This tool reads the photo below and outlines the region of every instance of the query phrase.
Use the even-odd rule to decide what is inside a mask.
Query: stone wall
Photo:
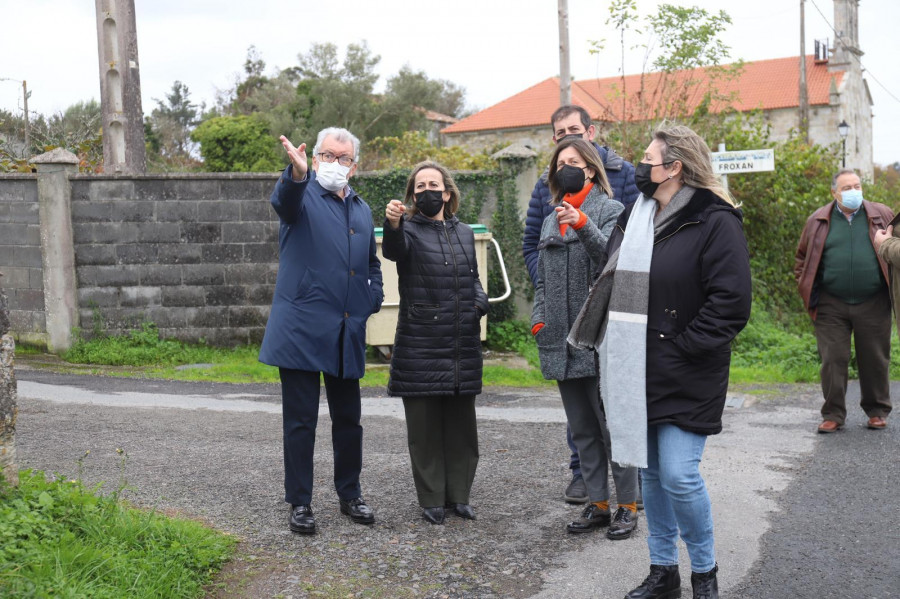
[[[203,174],[131,177],[76,176],[72,181],[72,218],[81,328],[88,333],[95,328],[111,332],[134,328],[145,322],[155,322],[163,336],[193,341],[203,339],[217,346],[261,341],[273,293],[277,268],[278,219],[267,200],[278,176],[271,174]]]
[[[37,184],[36,175],[4,175],[0,183],[0,271],[4,276],[0,281],[8,297],[11,329],[23,340],[40,341],[46,331],[42,275],[42,263]]]
[[[57,353],[71,346],[75,326],[88,338],[96,332],[118,334],[154,322],[163,337],[226,346],[261,342],[273,297],[278,265],[278,219],[268,200],[279,174],[237,173],[187,173],[139,176],[75,174],[74,156],[46,154],[36,158],[38,175],[0,175],[0,272],[10,296],[11,332],[21,341],[42,345]],[[526,198],[535,179],[532,167],[527,185],[518,182]]]

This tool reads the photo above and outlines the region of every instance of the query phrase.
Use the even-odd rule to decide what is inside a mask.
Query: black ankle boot
[[[705,573],[696,573],[692,572],[691,577],[691,581],[693,592],[693,599],[719,599],[717,579],[717,573],[718,567],[716,563],[713,569]]]
[[[676,599],[681,597],[681,581],[677,565],[669,566],[651,565],[649,574],[642,584],[628,593],[624,599]]]

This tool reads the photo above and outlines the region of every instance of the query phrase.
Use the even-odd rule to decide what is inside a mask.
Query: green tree
[[[402,132],[420,130],[428,127],[425,112],[429,110],[454,117],[458,116],[464,111],[465,89],[447,80],[431,80],[424,71],[414,71],[408,66],[404,66],[397,74],[388,79],[385,92],[377,103],[379,111],[369,133],[373,135],[396,135]]]
[[[298,87],[298,94],[303,94],[310,113],[303,128],[309,138],[325,127],[337,125],[347,128],[362,139],[369,137],[369,130],[376,122],[379,111],[372,93],[379,76],[373,71],[380,61],[380,56],[373,54],[364,40],[361,44],[349,43],[342,63],[338,61],[337,46],[332,43],[313,44],[308,53],[298,55],[299,71],[304,84]]]
[[[186,84],[176,80],[173,84],[170,92],[166,94],[165,100],[154,99],[157,105],[149,117],[150,127],[153,134],[155,148],[162,157],[169,158],[184,158],[189,157],[193,149],[190,135],[191,131],[198,121],[198,116],[203,108],[190,101],[190,91]]]
[[[260,172],[280,170],[282,163],[276,150],[278,142],[270,134],[266,123],[258,117],[238,115],[212,118],[201,123],[191,134],[191,138],[200,144],[200,151],[207,169],[213,172]]]
[[[646,30],[639,29],[640,18],[634,0],[615,0],[609,6],[610,16],[605,23],[613,25],[620,34],[623,63],[626,50],[626,33],[632,30],[636,33],[648,32],[648,40],[629,49],[644,48],[646,64],[650,63],[654,70],[653,77],[642,72],[638,90],[625,89],[624,67],[621,84],[609,99],[608,107],[618,123],[606,134],[606,141],[630,160],[641,155],[648,142],[654,126],[663,119],[677,120],[691,127],[703,136],[723,139],[726,121],[733,113],[734,94],[726,92],[726,83],[740,74],[744,64],[739,61],[726,65],[722,64],[730,58],[730,49],[721,38],[732,19],[723,11],[713,13],[701,8],[661,4],[656,12],[645,17]],[[603,48],[598,41],[594,47]]]

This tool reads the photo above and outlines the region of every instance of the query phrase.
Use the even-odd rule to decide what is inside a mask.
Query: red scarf
[[[593,182],[588,181],[581,191],[573,194],[571,193],[565,194],[562,200],[568,203],[576,209],[580,209],[580,208],[593,186]],[[560,235],[564,237],[567,229],[568,225],[564,224],[560,224]]]

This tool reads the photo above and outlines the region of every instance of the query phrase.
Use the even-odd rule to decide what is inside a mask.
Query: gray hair
[[[313,150],[313,155],[317,156],[320,148],[326,137],[332,137],[337,141],[342,143],[351,142],[353,147],[354,163],[359,161],[360,143],[359,139],[346,129],[337,127],[328,127],[318,132],[317,140]]]
[[[831,189],[834,191],[836,188],[837,179],[841,176],[845,174],[857,174],[855,170],[850,168],[842,168],[833,176],[831,185]]]

